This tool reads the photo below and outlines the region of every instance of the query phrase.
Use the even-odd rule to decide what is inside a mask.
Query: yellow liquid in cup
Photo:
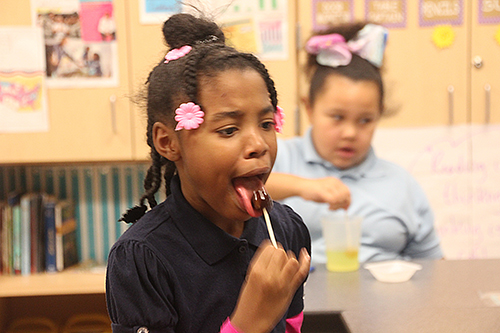
[[[355,271],[359,269],[358,253],[358,249],[349,249],[345,250],[326,250],[327,260],[327,268],[329,271],[340,272],[344,272]]]

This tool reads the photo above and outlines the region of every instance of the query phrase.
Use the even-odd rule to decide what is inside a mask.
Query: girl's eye
[[[373,121],[372,120],[371,118],[364,118],[360,120],[360,124],[367,124]]]
[[[335,115],[335,114],[331,116],[335,121],[341,121],[343,118],[343,116],[339,115]]]
[[[237,130],[237,128],[235,127],[229,127],[216,131],[223,136],[230,136],[234,134]]]
[[[268,130],[270,129],[274,129],[275,126],[275,122],[273,121],[266,121],[264,122],[263,122],[261,126],[263,127],[261,128]]]

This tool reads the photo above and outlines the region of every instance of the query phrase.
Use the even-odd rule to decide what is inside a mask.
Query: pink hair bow
[[[343,36],[339,34],[320,35],[310,38],[307,42],[305,48],[308,53],[317,55],[316,59],[319,64],[332,67],[345,66],[351,62],[353,52],[357,54],[377,67],[381,67],[388,34],[387,29],[381,26],[372,24],[367,24],[364,28],[359,31],[356,37],[351,40],[346,42]]]

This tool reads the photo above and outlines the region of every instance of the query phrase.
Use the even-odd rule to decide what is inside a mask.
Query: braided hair
[[[318,94],[322,89],[327,78],[332,74],[344,76],[354,81],[372,81],[377,85],[380,95],[380,112],[384,113],[384,87],[380,69],[353,52],[351,62],[345,66],[332,67],[319,64],[316,59],[316,55],[308,53],[306,62],[305,71],[307,76],[310,80],[309,95],[309,100],[312,106]],[[356,37],[359,31],[364,28],[367,22],[356,22],[354,23],[347,23],[329,27],[324,30],[317,32],[312,36],[334,34],[341,34],[347,42]]]
[[[150,73],[147,82],[147,143],[150,148],[151,163],[144,181],[144,187],[145,191],[138,205],[128,210],[120,220],[129,223],[134,223],[147,212],[146,200],[151,209],[157,205],[155,196],[164,181],[166,196],[170,195],[170,182],[176,172],[176,167],[174,163],[159,154],[154,147],[152,126],[158,121],[174,128],[175,124],[174,118],[176,109],[181,103],[192,102],[199,105],[199,83],[202,79],[207,80],[229,69],[252,69],[261,75],[267,87],[271,103],[276,111],[277,105],[277,94],[274,83],[266,68],[258,58],[251,54],[240,52],[231,47],[225,45],[225,37],[219,26],[214,22],[202,17],[196,17],[190,14],[181,13],[172,16],[163,24],[163,35],[170,50],[188,45],[193,48],[188,54],[176,60],[165,63],[163,59]]]

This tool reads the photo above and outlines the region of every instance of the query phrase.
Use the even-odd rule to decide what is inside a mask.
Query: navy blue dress
[[[188,333],[192,332],[217,333],[224,321],[233,311],[251,259],[262,241],[269,238],[264,218],[252,218],[245,222],[244,231],[240,238],[233,237],[206,219],[189,204],[181,193],[179,178],[174,176],[171,187],[172,193],[165,201],[150,211],[128,229],[112,247],[109,256],[106,280],[106,297],[108,310],[112,323],[113,332],[146,332],[145,327],[150,333],[165,332]],[[290,207],[275,203],[270,215],[277,241],[281,243],[285,250],[292,250],[298,258],[301,249],[306,248],[310,254],[310,235],[301,218]],[[297,291],[286,314],[272,332],[285,332],[285,320],[299,314],[303,309],[303,284]]]

